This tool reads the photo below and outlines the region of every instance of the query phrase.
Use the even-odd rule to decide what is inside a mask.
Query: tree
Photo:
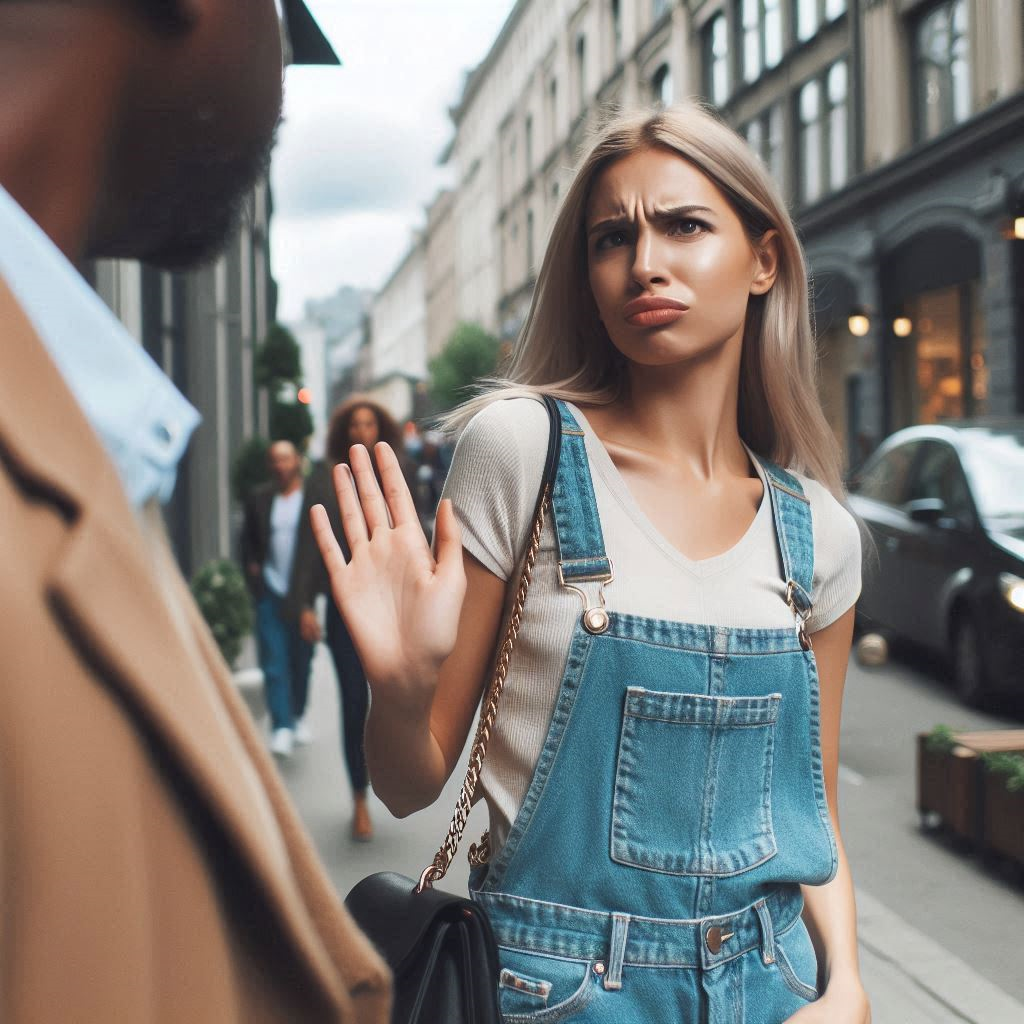
[[[253,490],[260,485],[270,480],[268,461],[269,442],[261,436],[253,436],[246,441],[236,453],[232,468],[232,488],[235,499],[244,504]]]
[[[429,363],[431,395],[441,412],[450,410],[468,397],[470,390],[480,379],[493,375],[497,368],[500,350],[498,341],[477,324],[463,322],[456,327],[441,353]]]
[[[297,401],[295,397],[302,385],[301,350],[293,335],[281,324],[273,324],[256,354],[255,369],[257,383],[268,390],[270,398],[270,431],[273,440],[290,440],[300,451],[304,451],[314,426],[310,411],[306,405]]]
[[[294,382],[297,386],[301,381],[301,350],[293,335],[283,326],[275,323],[270,327],[266,336],[256,354],[255,376],[258,385],[268,387],[273,395],[283,383]]]

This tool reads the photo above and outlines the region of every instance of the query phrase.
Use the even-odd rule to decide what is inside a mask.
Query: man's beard
[[[183,152],[168,152],[160,180],[136,189],[131,197],[117,196],[117,221],[122,227],[113,238],[106,237],[100,222],[91,255],[114,258],[137,259],[164,270],[190,270],[209,262],[221,254],[248,208],[248,199],[254,186],[267,175],[276,138],[276,127],[262,143],[226,148],[224,138],[211,135],[199,143],[194,142]]]
[[[254,186],[268,174],[276,130],[261,148],[246,152],[225,153],[216,143],[203,150],[193,150],[182,163],[181,174],[175,178],[183,184],[170,195],[156,197],[148,206],[158,240],[150,251],[139,254],[143,261],[167,270],[181,270],[203,265],[218,256],[231,238],[244,213],[248,211],[248,199]]]

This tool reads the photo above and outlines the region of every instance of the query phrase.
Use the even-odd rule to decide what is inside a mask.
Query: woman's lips
[[[626,317],[627,322],[635,326],[645,327],[666,325],[674,322],[685,314],[686,309],[669,306],[661,306],[636,312]]]

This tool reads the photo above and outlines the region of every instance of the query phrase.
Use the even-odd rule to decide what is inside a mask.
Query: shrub
[[[205,619],[222,654],[229,666],[233,664],[240,652],[242,639],[252,630],[252,611],[249,597],[241,571],[231,560],[219,559],[208,562],[197,571],[192,580],[191,589],[198,606]]]
[[[947,725],[941,724],[935,726],[926,739],[926,747],[930,752],[940,754],[948,753],[957,745],[953,730]]]

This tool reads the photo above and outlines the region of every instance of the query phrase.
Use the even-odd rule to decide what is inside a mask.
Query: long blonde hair
[[[779,259],[777,280],[765,295],[749,297],[741,354],[738,421],[740,435],[750,448],[773,461],[816,478],[839,498],[843,492],[839,446],[823,412],[817,392],[817,353],[810,320],[808,279],[802,249],[784,202],[766,168],[740,136],[707,109],[693,102],[658,110],[619,115],[599,129],[566,194],[554,222],[526,319],[504,378],[485,381],[486,390],[447,416],[443,425],[458,431],[484,406],[496,400],[545,393],[577,404],[604,405],[618,399],[627,381],[622,361],[599,319],[589,284],[585,230],[586,206],[596,178],[609,164],[638,151],[655,147],[674,151],[705,174],[726,195],[754,246],[770,228],[778,232]]]

